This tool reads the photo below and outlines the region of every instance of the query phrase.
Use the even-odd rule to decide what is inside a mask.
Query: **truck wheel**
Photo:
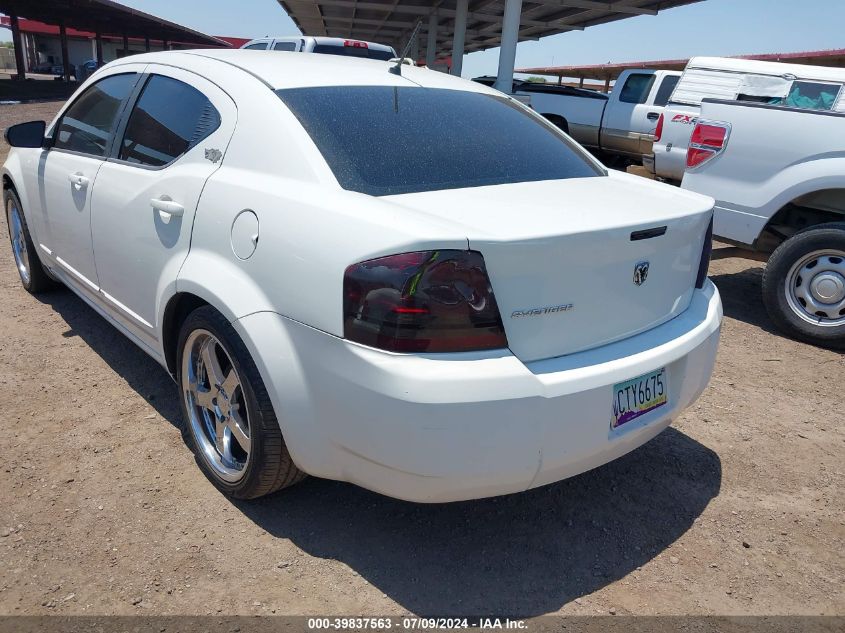
[[[292,485],[302,480],[306,474],[297,468],[288,451],[264,383],[244,343],[229,322],[211,306],[203,306],[191,313],[182,326],[179,337],[177,380],[182,392],[183,437],[196,456],[198,464],[212,483],[226,495],[239,499],[253,499]]]
[[[803,230],[781,244],[770,257],[763,278],[763,300],[768,313],[778,328],[797,339],[821,346],[838,349],[845,348],[845,223],[829,223]]]

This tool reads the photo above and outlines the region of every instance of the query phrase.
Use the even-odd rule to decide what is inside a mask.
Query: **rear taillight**
[[[366,42],[353,40],[344,40],[344,46],[349,47],[358,48],[362,48],[367,49],[368,45]]]
[[[663,131],[664,121],[664,115],[665,114],[661,113],[658,119],[657,125],[654,134],[655,138],[655,142],[659,142],[661,140]]]
[[[358,263],[347,268],[344,277],[344,335],[347,339],[385,350],[399,352],[455,352],[507,348],[507,342],[499,311],[481,254],[474,251],[442,250],[415,252],[389,256]]]
[[[695,288],[702,289],[707,278],[712,249],[713,221],[712,216],[705,236],[700,261]]]
[[[699,121],[693,131],[687,153],[686,165],[688,169],[697,167],[719,155],[726,147],[730,131],[730,124],[708,121]]]

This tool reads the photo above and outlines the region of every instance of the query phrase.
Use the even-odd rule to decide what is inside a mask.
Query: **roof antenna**
[[[390,67],[389,72],[401,76],[401,67],[419,33],[422,25],[422,20],[419,20],[416,25],[412,33],[395,66]]]

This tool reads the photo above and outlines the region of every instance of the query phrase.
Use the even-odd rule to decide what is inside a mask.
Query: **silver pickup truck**
[[[839,70],[843,80],[802,84],[791,89],[787,102],[800,106],[731,101],[705,100],[691,135],[682,187],[715,198],[714,236],[748,250],[754,258],[768,260],[762,283],[763,301],[775,325],[795,338],[833,348],[845,348],[845,112],[840,106],[845,100],[845,71]]]
[[[654,70],[625,70],[617,80],[611,94],[565,86],[516,80],[513,91],[516,96],[529,96],[532,108],[555,124],[582,145],[599,154],[622,157],[638,162],[652,153],[653,135],[660,115],[681,74],[676,71]],[[477,82],[493,85],[496,77],[479,77]]]

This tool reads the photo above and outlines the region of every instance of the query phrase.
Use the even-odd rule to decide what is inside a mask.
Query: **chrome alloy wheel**
[[[7,217],[15,263],[22,281],[26,287],[30,281],[30,258],[27,246],[27,242],[23,222],[20,211],[15,201],[14,197],[9,197],[7,204]]]
[[[252,447],[251,432],[245,398],[239,375],[229,354],[217,338],[208,330],[198,329],[190,334],[183,348],[181,382],[192,433],[205,460],[220,478],[229,483],[235,483],[241,479],[249,462]]]
[[[804,320],[816,326],[833,327],[845,324],[845,252],[837,250],[822,250],[810,253],[799,260],[791,267],[785,281],[785,291],[788,304],[795,314]]]

